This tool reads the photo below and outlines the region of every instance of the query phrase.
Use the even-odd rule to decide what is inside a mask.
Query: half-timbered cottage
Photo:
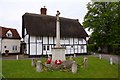
[[[10,51],[8,52],[11,53],[20,53],[20,42],[21,38],[19,34],[16,29],[3,27],[0,26],[0,51],[1,53],[5,53],[6,50]]]
[[[41,14],[25,13],[22,17],[22,37],[26,45],[26,51],[25,53],[29,54],[31,56],[39,55],[43,55],[52,54],[51,51],[51,49],[55,46],[56,42],[56,16],[45,15],[48,13],[46,13],[47,9],[45,8],[41,8]],[[64,54],[87,54],[87,46],[86,37],[88,36],[84,29],[77,19],[72,19],[61,17],[60,18],[60,32],[61,37],[60,42],[61,46],[67,47],[66,48],[66,53]]]

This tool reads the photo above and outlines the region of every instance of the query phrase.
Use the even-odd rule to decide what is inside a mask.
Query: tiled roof
[[[21,39],[20,35],[19,34],[16,29],[3,27],[0,26],[0,39],[2,37],[3,38],[16,39]],[[10,31],[12,32],[12,37],[7,37],[6,34],[9,30]]]

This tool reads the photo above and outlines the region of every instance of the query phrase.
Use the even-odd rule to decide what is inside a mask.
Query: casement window
[[[47,46],[47,50],[50,50],[50,48],[51,47]]]
[[[81,45],[81,49],[84,49],[84,47],[85,46]]]
[[[12,34],[8,33],[7,32],[7,37],[12,37]]]
[[[46,46],[44,44],[43,49],[44,50],[46,50]]]
[[[50,50],[50,46],[48,45],[44,45],[43,48],[43,50]]]
[[[17,50],[17,46],[13,46],[12,49],[12,50],[16,51]]]

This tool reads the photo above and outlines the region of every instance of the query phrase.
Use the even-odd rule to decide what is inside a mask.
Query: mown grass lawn
[[[118,78],[118,65],[116,64],[111,65],[108,63],[110,62],[103,59],[100,60],[99,58],[95,57],[93,57],[89,56],[88,59],[88,67],[89,68],[85,69],[81,67],[78,67],[78,72],[75,74],[74,74],[70,71],[60,71],[54,70],[56,71],[44,71],[40,73],[36,72],[36,68],[31,66],[31,60],[3,60],[2,63],[2,73],[4,77],[9,78]],[[78,64],[82,64],[81,63],[83,59],[83,57],[81,56],[79,57],[77,57],[73,60],[77,61]],[[43,62],[46,60],[42,60]]]

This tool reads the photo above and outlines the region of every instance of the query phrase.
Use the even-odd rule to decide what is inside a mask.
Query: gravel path
[[[101,58],[108,60],[110,60],[111,57],[113,59],[113,63],[120,64],[120,56],[116,55],[106,54],[101,54]],[[100,54],[95,54],[91,55],[94,56],[99,57]]]

